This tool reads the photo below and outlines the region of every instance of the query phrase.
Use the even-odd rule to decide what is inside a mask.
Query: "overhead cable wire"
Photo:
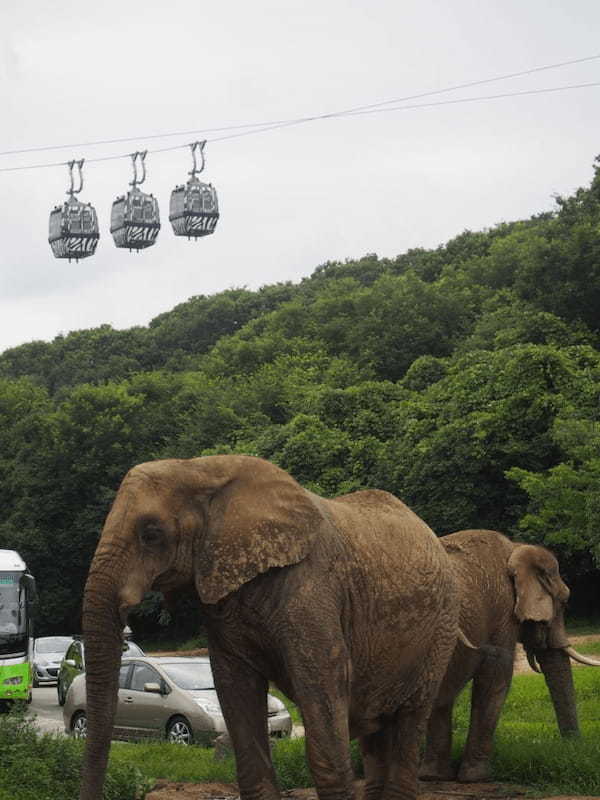
[[[600,59],[600,53],[584,57],[531,68],[524,70],[455,85],[439,89],[426,91],[411,95],[381,101],[326,113],[283,120],[275,120],[178,131],[132,137],[124,137],[67,144],[38,146],[29,148],[0,151],[0,156],[16,155],[54,150],[70,149],[157,139],[213,133],[271,126],[299,124],[310,121],[348,115],[385,106],[487,84],[494,82],[525,76],[548,70],[555,69]]]
[[[378,107],[366,108],[358,107],[354,110],[330,114],[299,118],[270,123],[262,123],[260,127],[239,131],[218,137],[210,138],[205,141],[213,143],[263,133],[269,131],[325,119],[344,118],[386,112],[402,111],[492,100],[530,95],[534,95],[594,87],[600,86],[600,81],[586,83],[501,93],[499,94],[437,101],[426,103],[394,106],[390,107]],[[0,167],[0,172],[8,172],[55,167],[68,165],[68,161],[57,162],[9,167]],[[131,153],[121,154],[84,159],[87,164],[129,158]],[[146,151],[153,154],[167,152],[185,148],[189,146],[189,142]]]
[[[574,84],[565,86],[536,89],[467,98],[460,98],[452,100],[435,101],[430,103],[414,104],[383,108],[375,108],[346,112],[342,115],[334,115],[341,118],[385,112],[401,111],[435,107],[465,103],[490,100],[527,95],[531,95],[594,87],[600,86],[600,81],[581,84]],[[317,120],[324,117],[309,117],[280,124],[275,124],[257,131],[253,130],[237,133],[206,140],[210,142],[217,142],[249,135],[275,129]]]

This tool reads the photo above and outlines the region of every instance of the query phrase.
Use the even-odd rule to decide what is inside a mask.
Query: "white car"
[[[227,731],[215,688],[209,659],[205,657],[140,657],[124,659],[120,668],[118,698],[113,733],[115,739],[135,740],[149,737],[163,738],[170,742],[188,745],[193,743],[210,744],[221,734]],[[87,732],[86,694],[85,674],[81,674],[74,679],[67,693],[63,714],[65,732],[84,739]],[[276,737],[289,737],[292,730],[292,720],[284,704],[277,698],[268,694],[268,719],[269,735]]]
[[[34,688],[43,684],[51,685],[56,683],[59,669],[66,651],[73,640],[73,636],[48,636],[34,639],[33,658],[33,682]]]

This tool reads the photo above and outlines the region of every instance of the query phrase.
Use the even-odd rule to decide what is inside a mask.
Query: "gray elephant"
[[[458,772],[458,779],[464,781],[481,781],[489,778],[493,736],[511,682],[516,643],[522,641],[532,668],[543,671],[553,702],[560,732],[564,736],[578,734],[577,712],[569,656],[589,664],[600,663],[579,654],[570,647],[564,624],[564,610],[570,591],[561,579],[557,559],[544,547],[515,543],[496,531],[468,530],[441,537],[440,541],[449,555],[459,584],[461,597],[460,627],[473,644],[495,646],[510,654],[510,658],[493,660],[462,647],[457,647],[450,662],[428,725],[426,750],[420,773],[422,779],[436,780],[453,779],[457,776],[451,766],[452,708],[457,695],[469,680],[473,679],[469,733]]]
[[[342,800],[353,797],[353,776],[349,747],[350,737],[360,737],[366,776],[366,798],[410,800],[416,796],[419,743],[458,634],[458,591],[448,555],[430,528],[396,497],[373,489],[326,501],[304,489],[285,472],[267,461],[247,456],[214,456],[188,460],[166,460],[137,465],[124,479],[103,528],[84,591],[83,628],[86,643],[88,728],[80,800],[100,800],[113,724],[122,641],[121,632],[129,611],[152,588],[169,594],[194,585],[206,623],[216,687],[234,749],[241,797],[250,800],[273,800],[279,796],[268,744],[266,694],[270,680],[299,706],[305,727],[307,756],[320,800]]]

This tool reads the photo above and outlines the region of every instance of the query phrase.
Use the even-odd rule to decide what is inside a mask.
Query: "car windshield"
[[[190,663],[167,663],[161,665],[164,671],[173,682],[180,688],[188,690],[209,690],[214,689],[214,682],[209,662],[192,662]]]
[[[35,647],[36,652],[41,654],[54,653],[65,653],[72,641],[72,637],[44,637],[36,640]]]
[[[27,649],[27,616],[25,612],[26,603],[25,592],[20,582],[21,572],[1,572],[0,577],[0,653],[6,654]]]

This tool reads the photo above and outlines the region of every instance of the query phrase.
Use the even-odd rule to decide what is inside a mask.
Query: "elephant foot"
[[[491,772],[488,760],[484,761],[470,763],[466,762],[461,764],[457,776],[458,781],[463,782],[486,782],[491,780]]]
[[[456,772],[450,764],[441,765],[434,761],[429,762],[423,762],[419,770],[418,776],[421,781],[452,781],[456,779]]]

